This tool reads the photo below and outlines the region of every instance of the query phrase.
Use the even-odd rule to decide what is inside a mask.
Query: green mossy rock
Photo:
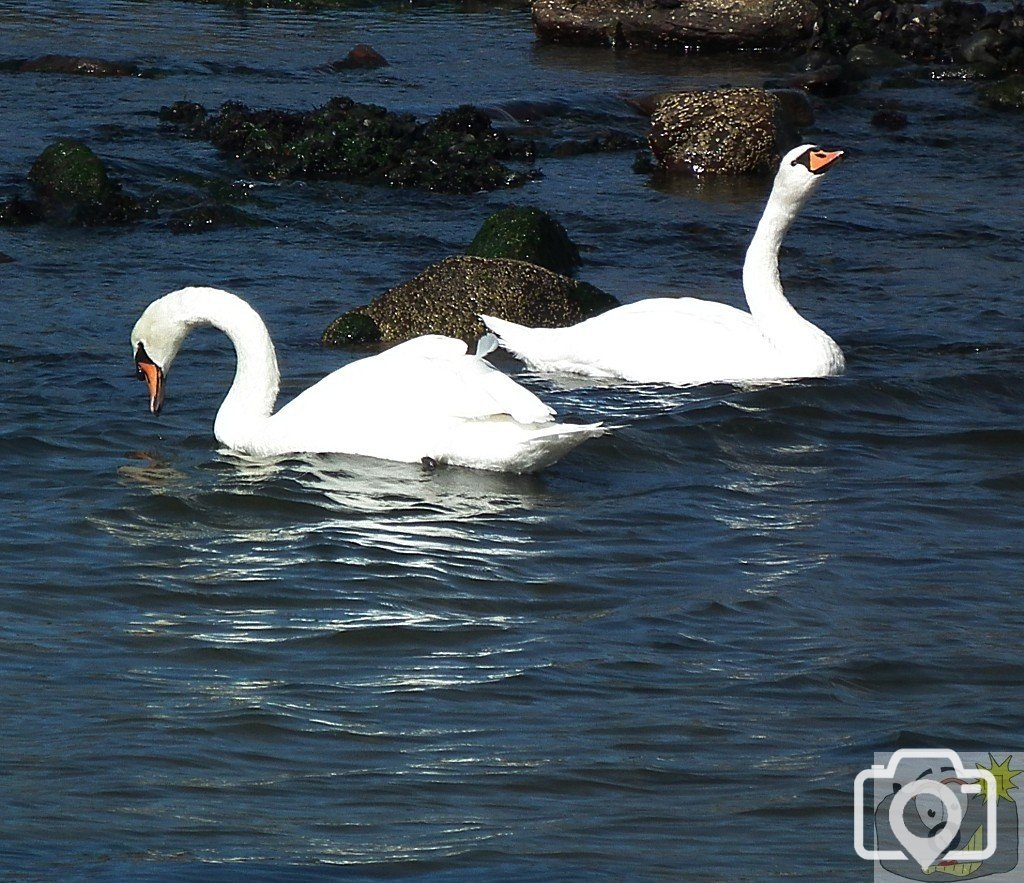
[[[183,101],[161,109],[160,118],[216,145],[224,155],[237,158],[249,174],[265,180],[319,179],[419,188],[448,193],[468,193],[520,185],[537,176],[532,170],[515,171],[505,165],[506,160],[532,164],[536,152],[532,143],[517,140],[493,128],[488,115],[470,106],[458,107],[422,123],[410,114],[390,112],[384,108],[337,96],[322,106],[303,113],[274,109],[252,110],[236,102],[225,103],[217,114],[207,114],[203,106]]]
[[[59,223],[106,224],[125,223],[134,220],[142,214],[142,206],[137,200],[122,193],[120,184],[110,177],[102,161],[82,142],[72,139],[61,139],[48,146],[35,161],[28,175],[28,179],[39,201],[42,219]]]
[[[468,255],[491,258],[506,258],[526,261],[568,276],[581,262],[579,252],[560,223],[542,210],[529,206],[513,207],[503,209],[489,217],[484,223],[467,250]]]
[[[62,139],[48,146],[35,161],[28,175],[28,179],[39,197],[69,204],[79,203],[100,202],[110,194],[112,185],[103,162],[82,142],[70,139]]]
[[[369,315],[356,311],[351,311],[335,320],[324,332],[322,338],[322,344],[335,346],[344,345],[372,344],[381,342],[381,332],[377,324]]]
[[[429,267],[413,279],[384,293],[370,303],[346,313],[327,328],[322,337],[325,346],[371,342],[359,332],[376,327],[381,343],[394,344],[425,334],[441,334],[462,339],[471,344],[486,332],[478,316],[483,313],[534,327],[561,327],[573,324],[619,304],[615,298],[586,283],[582,283],[525,261],[456,255]],[[367,324],[357,317],[368,317],[374,325]]]
[[[980,95],[983,102],[993,108],[1004,110],[1024,110],[1024,75],[1014,75],[990,84],[980,89]]]

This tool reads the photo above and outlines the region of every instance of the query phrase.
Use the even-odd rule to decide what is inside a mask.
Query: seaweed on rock
[[[226,103],[217,114],[208,114],[202,106],[182,101],[161,109],[160,118],[214,144],[224,153],[237,158],[252,176],[267,180],[304,179],[331,179],[425,189],[448,193],[466,193],[520,185],[538,175],[532,171],[514,171],[503,164],[507,161],[532,162],[535,154],[533,143],[514,139],[492,128],[490,119],[478,109],[464,105],[422,123],[408,113],[394,113],[375,105],[358,103],[347,97],[338,97],[311,111],[253,110],[237,102]]]

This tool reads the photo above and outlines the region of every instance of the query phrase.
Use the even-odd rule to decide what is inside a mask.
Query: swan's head
[[[800,204],[821,184],[826,172],[841,161],[845,154],[843,150],[827,150],[815,145],[805,144],[788,151],[782,158],[773,189],[781,196]]]
[[[150,401],[150,410],[154,415],[159,414],[164,402],[165,379],[171,365],[192,325],[187,319],[188,311],[182,297],[183,292],[174,292],[155,301],[148,306],[135,325],[131,334],[131,343],[134,355],[137,378],[146,382]]]

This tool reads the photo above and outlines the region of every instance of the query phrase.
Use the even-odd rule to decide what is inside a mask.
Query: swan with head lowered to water
[[[829,336],[797,313],[785,296],[779,279],[778,256],[782,240],[804,203],[822,181],[826,172],[842,158],[843,151],[830,151],[805,144],[784,155],[765,208],[748,249],[743,268],[743,286],[749,313],[725,304],[692,298],[652,298],[621,306],[570,327],[551,329],[529,328],[490,316],[481,317],[503,346],[538,371],[572,373],[633,381],[685,385],[713,382],[751,382],[824,376],[841,373],[846,365],[841,349]]]
[[[188,334],[198,326],[211,325],[223,331],[235,346],[237,365],[233,383],[216,416],[213,433],[224,447],[254,455],[301,453],[354,454],[405,462],[443,463],[507,472],[532,472],[552,463],[585,440],[604,432],[600,425],[557,424],[554,411],[529,391],[485,361],[486,345],[470,356],[463,341],[437,335],[422,336],[335,370],[274,413],[280,378],[275,350],[263,320],[243,299],[215,288],[194,287],[177,290],[149,304],[130,334],[138,378],[147,381],[151,412],[158,415],[163,405],[167,372]]]

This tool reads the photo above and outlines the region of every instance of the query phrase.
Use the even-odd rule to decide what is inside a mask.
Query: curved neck
[[[780,247],[804,200],[784,199],[774,188],[746,253],[743,271],[743,287],[750,312],[766,336],[774,343],[779,336],[792,331],[795,324],[809,324],[799,315],[786,298],[780,281],[778,260]]]
[[[227,292],[205,288],[193,288],[180,291],[183,320],[187,326],[211,325],[225,333],[234,345],[237,362],[233,383],[216,416],[214,431],[219,441],[231,447],[244,447],[246,441],[273,412],[279,390],[280,376],[274,347],[265,325],[259,315],[241,299]]]

